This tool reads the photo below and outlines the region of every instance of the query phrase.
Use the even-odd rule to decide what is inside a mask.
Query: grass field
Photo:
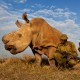
[[[47,65],[47,60],[45,59],[43,59],[42,65],[43,65],[42,67],[36,66],[35,61],[33,56],[25,55],[21,58],[6,58],[0,59],[0,80],[80,80],[80,63],[75,66],[74,69],[75,70],[69,70],[71,71],[67,70],[56,70],[50,69],[49,65]]]

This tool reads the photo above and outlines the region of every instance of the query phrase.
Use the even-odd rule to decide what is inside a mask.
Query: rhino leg
[[[41,59],[42,61],[41,54],[35,53],[34,55],[35,57],[36,63],[39,67],[41,64]]]
[[[31,45],[30,47],[35,57],[36,63],[36,65],[40,66],[41,64],[42,59],[41,54],[39,54],[34,48],[33,50]]]
[[[48,52],[49,50],[48,60],[51,68],[56,69],[57,67],[56,66],[56,62],[54,58],[54,53],[56,50],[57,49],[53,47],[49,47]]]

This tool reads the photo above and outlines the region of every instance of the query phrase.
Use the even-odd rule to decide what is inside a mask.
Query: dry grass
[[[43,67],[40,67],[35,65],[35,61],[33,56],[26,55],[21,58],[10,58],[0,59],[0,80],[80,80],[80,64],[76,65],[74,70],[68,71],[70,70],[64,70],[64,71],[49,69],[51,68],[47,65],[45,64],[47,64],[47,60],[45,59],[44,58],[42,63]]]

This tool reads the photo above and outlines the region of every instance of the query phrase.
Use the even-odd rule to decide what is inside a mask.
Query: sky
[[[64,33],[68,36],[70,41],[74,42],[76,46],[77,49],[79,45],[78,44],[80,41],[80,16],[79,18],[80,14],[80,0],[0,0],[0,57],[5,56],[14,57],[14,56],[7,51],[5,50],[4,45],[2,42],[2,36],[5,34],[10,33],[10,32],[18,29],[16,25],[15,24],[16,20],[19,20],[23,22],[22,18],[22,14],[25,12],[27,12],[27,14],[30,21],[31,19],[36,17],[40,17],[44,19],[52,26]],[[31,54],[32,54],[32,53],[29,47],[25,50],[25,51],[16,55],[15,56],[15,57],[17,56],[21,56],[28,53]]]

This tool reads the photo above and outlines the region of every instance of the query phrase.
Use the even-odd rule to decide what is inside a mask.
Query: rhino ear
[[[23,20],[24,20],[28,23],[29,23],[28,16],[27,18],[27,13],[25,11],[22,15]]]
[[[17,26],[17,27],[21,28],[22,27],[22,23],[17,20],[15,23]]]

